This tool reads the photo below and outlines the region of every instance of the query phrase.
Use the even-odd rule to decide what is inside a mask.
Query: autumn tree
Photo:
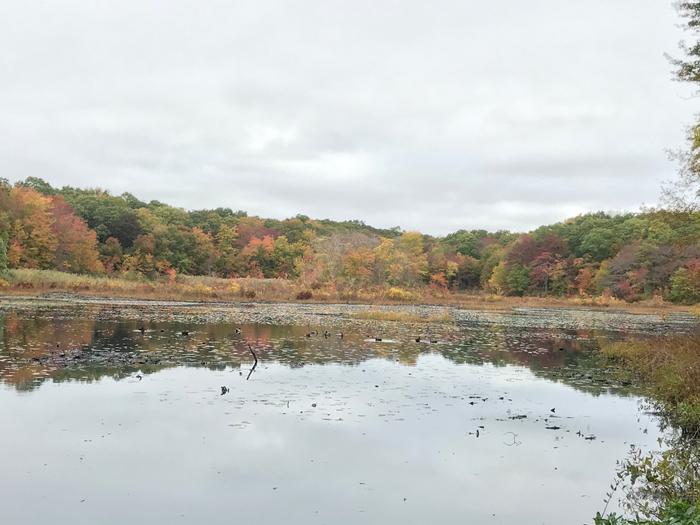
[[[513,243],[510,246],[506,253],[505,258],[508,264],[525,266],[535,259],[540,251],[539,247],[534,237],[529,234],[524,234]]]
[[[52,213],[52,203],[50,198],[42,195],[34,190],[23,186],[14,186],[9,193],[9,208],[7,212],[10,220],[8,242],[8,258],[11,266],[33,268],[48,269],[52,267],[57,241],[53,228],[54,219]]]
[[[552,278],[560,265],[560,258],[548,251],[545,251],[536,256],[534,260],[531,262],[529,275],[532,286],[546,295],[548,294]]]
[[[53,267],[58,270],[76,273],[91,273],[100,272],[104,269],[99,258],[96,233],[88,227],[86,223],[74,214],[73,210],[66,202],[62,196],[53,196],[52,201],[52,212],[54,220],[52,226],[53,233],[56,239],[56,246],[54,254]]]
[[[303,258],[304,250],[303,242],[290,243],[285,235],[281,235],[274,240],[272,255],[274,266],[274,277],[289,279],[297,277],[299,259]]]
[[[242,251],[241,255],[246,265],[248,276],[261,278],[266,277],[272,277],[274,273],[274,259],[273,255],[274,249],[274,241],[271,235],[267,235],[261,238],[252,237]]]
[[[375,256],[374,250],[368,247],[361,247],[356,249],[348,251],[343,258],[342,265],[342,275],[343,281],[350,289],[354,291],[371,286],[374,274]]]
[[[470,256],[463,256],[457,268],[457,272],[455,277],[455,281],[458,288],[465,289],[477,289],[480,285],[480,280],[482,269],[482,264],[480,260]],[[450,275],[448,272],[448,280],[450,279]]]
[[[404,232],[397,240],[384,239],[375,250],[375,255],[379,273],[384,281],[392,285],[408,286],[410,287],[428,281],[428,263],[427,256],[424,252],[423,237],[419,232]]]
[[[193,239],[192,254],[192,261],[191,266],[188,270],[193,274],[198,275],[211,275],[212,273],[217,254],[212,236],[197,227],[191,229],[191,235]]]
[[[428,268],[431,283],[434,287],[447,289],[448,288],[466,288],[474,285],[474,280],[478,285],[478,276],[480,271],[478,261],[474,258],[470,256],[462,254],[452,249],[449,244],[441,243],[434,243],[427,254]]]
[[[242,270],[239,257],[239,251],[237,247],[238,235],[235,227],[224,224],[219,226],[216,236],[217,256],[215,263],[215,268],[218,274],[225,277],[230,277],[238,274]]]
[[[109,237],[100,247],[100,258],[105,270],[110,273],[118,271],[120,269],[123,255],[123,250],[119,241],[119,240],[113,237]]]
[[[594,268],[590,265],[587,265],[579,269],[578,273],[575,279],[575,285],[579,295],[585,296],[594,294],[595,292],[594,284],[595,272]]]
[[[133,248],[132,252],[123,258],[121,268],[124,273],[139,274],[145,276],[154,277],[158,274],[156,260],[153,254],[155,247],[155,238],[153,234],[142,234],[136,238],[133,244]]]
[[[493,268],[489,275],[488,279],[485,283],[485,287],[491,291],[500,294],[506,293],[508,291],[507,286],[508,269],[505,260],[500,260]]]
[[[306,280],[318,284],[331,282],[356,288],[359,275],[354,274],[353,264],[359,254],[369,256],[372,268],[371,276],[362,276],[370,282],[375,278],[375,257],[373,251],[381,241],[377,236],[356,232],[344,233],[334,233],[328,236],[312,240],[311,246],[314,252],[314,258],[304,257],[305,264],[303,270],[306,276]],[[350,263],[350,269],[346,268],[346,263]],[[314,265],[314,269],[309,268],[309,264]],[[371,257],[367,254],[372,253]]]
[[[480,268],[479,283],[484,288],[488,288],[488,283],[496,266],[502,261],[504,249],[500,246],[496,244],[491,244],[485,248],[481,255],[480,264],[481,270]]]
[[[273,229],[266,226],[264,222],[259,217],[241,217],[237,224],[237,247],[241,249],[245,248],[250,242],[254,238],[259,241],[267,237],[273,239],[277,236],[277,232]]]
[[[679,303],[690,304],[700,302],[700,260],[693,260],[684,267],[678,268],[673,275],[670,282],[670,289],[668,297],[671,301]]]

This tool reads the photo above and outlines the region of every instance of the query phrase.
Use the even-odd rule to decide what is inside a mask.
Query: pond
[[[12,300],[0,302],[0,488],[3,523],[121,524],[126,523],[259,524],[452,523],[535,524],[590,523],[612,479],[617,459],[623,458],[631,445],[653,448],[660,431],[635,387],[598,368],[595,352],[601,340],[656,336],[690,329],[695,320],[681,315],[667,317],[584,310],[520,310],[505,312],[448,311],[453,322],[432,323],[361,320],[358,315],[370,307],[343,305],[209,305],[104,301]],[[404,307],[413,320],[446,310],[434,307]]]

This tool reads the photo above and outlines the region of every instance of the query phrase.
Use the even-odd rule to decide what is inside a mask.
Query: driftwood
[[[258,363],[258,361],[257,357],[250,344],[248,344],[249,352],[253,355],[254,359],[254,364],[253,366],[250,370],[248,375],[246,379],[249,380]]]

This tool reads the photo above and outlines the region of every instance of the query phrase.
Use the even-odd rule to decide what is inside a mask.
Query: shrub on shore
[[[641,382],[648,387],[652,403],[656,408],[667,431],[660,440],[661,451],[645,453],[633,446],[627,459],[620,462],[616,480],[608,494],[608,501],[619,486],[625,491],[624,506],[636,517],[631,521],[615,515],[604,516],[597,514],[594,525],[700,525],[700,331],[689,335],[612,343],[602,347],[602,354],[613,362],[636,375]]]

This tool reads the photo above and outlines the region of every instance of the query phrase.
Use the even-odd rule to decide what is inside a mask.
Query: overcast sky
[[[278,219],[301,213],[317,218],[360,219],[375,226],[399,226],[439,235],[462,228],[525,230],[590,210],[633,210],[657,202],[662,181],[675,176],[665,150],[681,147],[685,128],[699,107],[688,86],[674,82],[664,53],[676,54],[683,34],[670,0],[331,1],[31,0],[1,0],[0,7],[0,175],[12,180],[39,175],[54,185],[99,186],[118,194],[128,190],[144,200],[156,199],[190,209],[224,206]]]

